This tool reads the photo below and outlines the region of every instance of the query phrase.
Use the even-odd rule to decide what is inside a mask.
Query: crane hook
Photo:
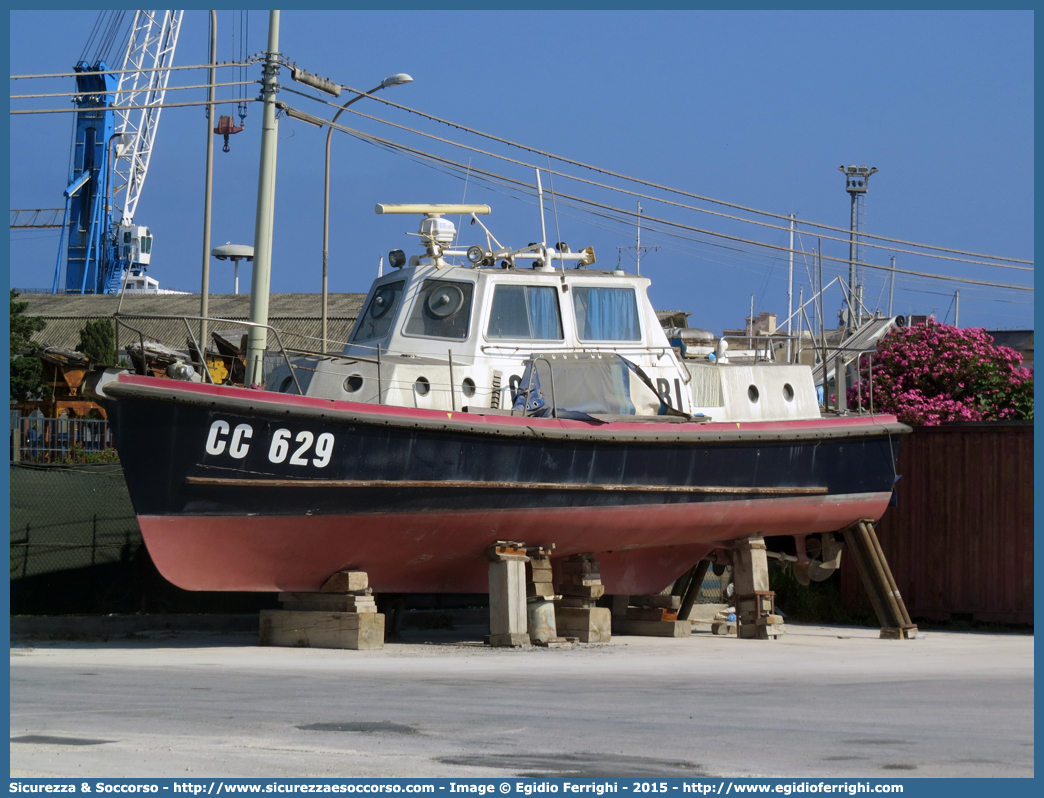
[[[242,125],[238,126],[234,124],[232,116],[220,116],[218,125],[214,130],[214,134],[224,135],[224,145],[222,149],[226,153],[230,151],[229,142],[229,135],[240,132],[244,129]]]

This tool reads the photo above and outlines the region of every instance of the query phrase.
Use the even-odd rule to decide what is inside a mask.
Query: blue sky
[[[283,11],[279,48],[287,59],[348,86],[368,90],[389,74],[406,71],[416,80],[378,95],[418,110],[554,154],[714,199],[847,229],[850,209],[839,164],[876,166],[867,201],[866,229],[869,233],[966,251],[1031,260],[1033,256],[1033,20],[1032,12],[706,12]],[[365,291],[376,274],[378,258],[394,248],[417,251],[414,219],[374,215],[376,202],[486,202],[494,209],[486,223],[503,243],[521,246],[540,237],[535,199],[469,177],[431,166],[335,132],[332,161],[330,286],[332,291]],[[649,221],[641,243],[661,247],[642,258],[655,307],[691,311],[690,324],[715,330],[742,326],[754,295],[755,310],[786,314],[786,255],[704,233],[675,236]],[[200,107],[165,109],[136,220],[156,236],[151,273],[166,287],[198,292],[201,273],[205,121]],[[280,130],[272,288],[276,292],[320,290],[324,130],[283,117]],[[10,207],[58,208],[67,182],[72,117],[69,113],[11,117]],[[895,288],[895,313],[931,313],[953,322],[953,291],[960,287],[960,326],[1032,328],[1033,293],[899,276]],[[261,108],[254,103],[228,154],[215,151],[213,243],[253,243]],[[11,74],[68,72],[84,50],[96,11],[11,12]],[[635,224],[595,215],[559,202],[557,228],[574,249],[593,244],[601,265],[615,266],[619,247],[634,246]],[[348,126],[532,184],[533,169],[468,152],[345,112],[340,121]],[[11,231],[11,286],[50,286],[58,248],[58,231]],[[642,213],[722,234],[786,246],[786,232],[645,200]],[[545,167],[546,160],[365,99],[352,108],[441,137]],[[899,268],[1007,284],[1032,285],[1032,272],[900,254]],[[179,65],[204,64],[209,51],[207,13],[187,10],[176,57]],[[637,198],[555,176],[555,190],[633,212]],[[72,91],[72,78],[11,81],[11,94]],[[672,195],[553,161],[557,171],[665,198]],[[234,59],[242,44],[233,40],[233,12],[222,11],[218,19],[219,60]],[[265,50],[268,14],[251,12],[246,53]],[[882,275],[867,269],[865,299],[871,309],[888,301]],[[281,101],[330,119],[335,108],[283,91]],[[232,291],[231,266],[212,263],[212,292]],[[68,108],[67,99],[12,101],[13,108]],[[205,71],[175,72],[171,86],[205,83]],[[806,261],[795,262],[795,301],[802,282],[809,295]],[[676,201],[722,213],[737,213],[721,205],[675,196]],[[887,266],[892,249],[867,249],[867,261]],[[168,92],[167,100],[204,100],[203,90]],[[824,254],[845,259],[847,243],[827,240]],[[841,293],[827,294],[827,323],[834,324]],[[804,228],[796,246],[814,250],[816,234]],[[826,263],[826,281],[848,265]],[[549,239],[559,240],[549,200]],[[307,91],[283,71],[285,87]],[[633,271],[633,254],[622,252],[623,266]],[[219,82],[238,79],[232,70],[222,70]],[[248,81],[261,75],[256,64],[246,71]],[[779,219],[738,214],[780,226]]]

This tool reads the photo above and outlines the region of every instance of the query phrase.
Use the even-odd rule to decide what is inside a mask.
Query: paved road
[[[698,632],[685,641],[617,636],[612,644],[561,650],[490,651],[460,632],[427,632],[375,652],[259,648],[251,635],[166,634],[104,643],[14,643],[11,652],[11,776],[136,777],[602,776],[980,777],[1033,776],[1033,637],[932,632],[922,641],[881,641],[872,630],[793,626],[780,642],[742,641]]]

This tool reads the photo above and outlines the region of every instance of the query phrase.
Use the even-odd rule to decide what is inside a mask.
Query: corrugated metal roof
[[[118,295],[23,294],[18,299],[29,303],[25,314],[44,318],[48,326],[33,337],[34,341],[70,348],[78,346],[80,331],[87,321],[113,316],[119,303]],[[271,294],[269,302],[269,324],[280,331],[284,345],[290,348],[318,349],[321,329],[321,297],[315,293]],[[199,316],[200,294],[125,295],[120,311],[122,317],[153,314]],[[120,344],[124,346],[133,334],[128,325],[138,329],[144,335],[180,349],[185,349],[188,335],[184,321],[125,318],[120,330]],[[331,341],[344,341],[360,311],[365,293],[330,293],[328,297],[328,336]],[[245,322],[249,315],[249,294],[220,294],[209,297],[209,317]],[[198,334],[198,322],[190,322],[194,333]],[[235,325],[211,325],[211,329],[218,327],[228,328]]]

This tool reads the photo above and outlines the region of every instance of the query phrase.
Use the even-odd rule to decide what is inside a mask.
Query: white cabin
[[[627,273],[589,268],[594,262],[593,249],[572,253],[566,245],[534,244],[520,250],[506,250],[484,226],[486,246],[451,249],[457,231],[444,214],[489,213],[487,206],[378,206],[378,213],[423,213],[420,234],[426,255],[407,258],[400,249],[389,254],[393,270],[375,280],[340,356],[308,355],[294,359],[295,374],[305,395],[359,402],[449,411],[510,411],[527,362],[536,354],[558,364],[576,353],[619,355],[642,369],[665,405],[684,413],[719,420],[766,420],[819,417],[818,403],[808,367],[777,364],[734,365],[681,360],[669,342],[647,295],[649,279]],[[274,368],[268,380],[269,388],[290,394],[298,391],[286,366]]]

